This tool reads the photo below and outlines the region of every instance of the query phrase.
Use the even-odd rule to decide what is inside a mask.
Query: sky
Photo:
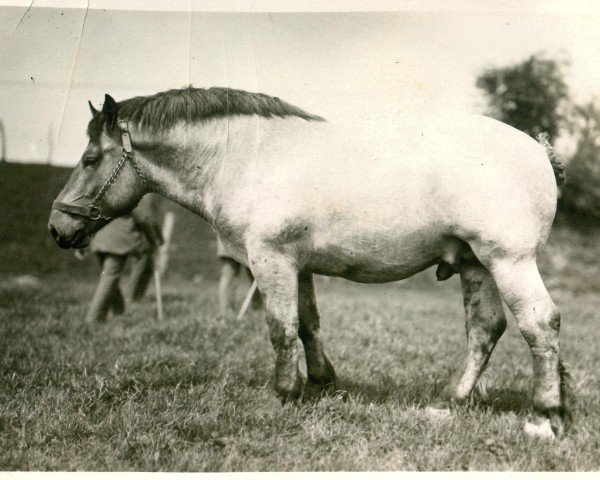
[[[569,61],[566,79],[575,102],[590,101],[600,86],[600,8],[579,12],[512,8],[488,11],[454,2],[456,9],[406,8],[407,3],[385,1],[387,11],[366,13],[346,12],[235,13],[196,11],[166,11],[63,8],[56,1],[16,6],[0,6],[0,118],[6,132],[7,159],[18,161],[49,162],[59,165],[75,165],[86,144],[85,130],[90,116],[87,100],[100,107],[106,92],[118,100],[192,84],[197,87],[224,86],[275,95],[308,111],[329,118],[336,116],[351,119],[376,116],[390,108],[411,112],[437,107],[480,113],[486,108],[474,80],[484,68],[513,64],[541,51],[550,57]]]

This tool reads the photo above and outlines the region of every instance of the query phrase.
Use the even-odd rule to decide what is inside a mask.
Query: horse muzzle
[[[69,236],[60,234],[56,228],[49,224],[49,230],[54,239],[60,248],[64,249],[75,248],[82,248],[86,247],[89,243],[89,236],[82,230],[77,231],[74,235],[69,235]]]
[[[89,236],[82,222],[72,220],[67,216],[58,212],[57,212],[56,216],[53,211],[48,224],[48,228],[52,236],[60,248],[66,249],[73,248],[84,248],[89,242]]]

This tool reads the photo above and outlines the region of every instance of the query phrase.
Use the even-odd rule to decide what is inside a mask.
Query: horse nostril
[[[57,241],[59,236],[57,231],[55,227],[51,225],[49,228],[51,234],[53,238]]]

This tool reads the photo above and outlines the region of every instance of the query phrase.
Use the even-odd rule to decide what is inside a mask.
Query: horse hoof
[[[320,398],[324,396],[329,396],[333,394],[336,386],[335,381],[321,382],[313,381],[309,377],[305,387],[305,391],[304,398],[309,399]]]
[[[435,419],[445,419],[450,417],[451,415],[451,410],[448,408],[438,408],[430,406],[429,405],[426,409],[426,413],[430,418]]]
[[[286,388],[276,387],[275,390],[283,405],[287,403],[291,403],[301,401],[305,397],[306,389],[306,385],[303,379],[298,375],[294,384],[292,388]]]
[[[556,436],[551,426],[549,419],[544,419],[540,424],[529,421],[525,422],[524,431],[526,435],[533,438],[537,438],[545,440],[550,440],[552,441],[556,439]]]

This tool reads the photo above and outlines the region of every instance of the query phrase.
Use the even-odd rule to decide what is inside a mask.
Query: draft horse
[[[442,411],[468,397],[506,326],[501,299],[506,302],[531,350],[533,365],[533,415],[524,428],[530,434],[549,438],[561,435],[568,415],[565,387],[566,375],[559,356],[560,314],[543,284],[535,260],[546,241],[556,212],[559,166],[540,143],[503,123],[481,116],[454,115],[407,121],[390,114],[370,136],[361,131],[359,118],[353,131],[267,95],[222,88],[198,89],[190,87],[117,102],[107,94],[101,112],[89,104],[93,114],[87,130],[89,142],[70,179],[53,204],[48,228],[62,249],[86,246],[90,235],[112,219],[132,210],[146,192],[156,192],[197,213],[213,226],[233,258],[251,269],[266,304],[268,330],[276,355],[274,388],[284,400],[300,398],[308,387],[313,392],[335,384],[335,371],[324,351],[312,274],[343,277],[358,282],[380,283],[404,279],[437,263],[440,278],[459,272],[466,306],[468,350],[464,366],[431,407]],[[299,336],[304,345],[308,376],[307,385],[299,374],[296,341]]]

